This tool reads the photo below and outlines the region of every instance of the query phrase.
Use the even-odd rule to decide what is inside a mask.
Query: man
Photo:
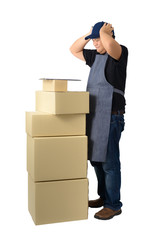
[[[71,53],[78,58],[86,62],[87,65],[91,67],[87,85],[87,90],[90,94],[90,112],[87,116],[86,121],[86,133],[88,137],[88,158],[95,170],[98,182],[98,194],[100,198],[96,200],[89,201],[89,207],[95,208],[102,207],[104,208],[95,214],[94,218],[105,220],[110,219],[117,215],[121,214],[122,203],[120,200],[121,174],[120,169],[119,144],[121,133],[124,129],[125,98],[124,97],[128,51],[126,47],[119,44],[115,39],[114,30],[111,24],[101,22],[97,22],[89,33],[83,36],[73,43],[70,49]],[[95,50],[84,49],[85,45],[91,40],[92,39]]]

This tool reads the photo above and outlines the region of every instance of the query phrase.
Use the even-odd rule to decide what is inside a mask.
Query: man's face
[[[105,53],[106,51],[103,46],[102,42],[101,42],[100,38],[96,38],[98,39],[92,39],[94,47],[96,48],[97,52],[99,52],[101,54]]]

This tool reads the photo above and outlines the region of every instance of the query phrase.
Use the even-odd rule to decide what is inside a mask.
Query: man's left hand
[[[109,24],[105,23],[104,24],[103,26],[102,26],[100,30],[100,34],[103,33],[105,33],[111,36],[113,36],[113,32],[111,32],[115,29],[112,27],[112,24],[107,23]]]

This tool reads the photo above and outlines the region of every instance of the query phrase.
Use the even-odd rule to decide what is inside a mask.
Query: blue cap
[[[86,37],[85,36],[85,40],[91,39],[95,39],[100,37],[100,34],[99,33],[101,28],[104,24],[106,22],[101,21],[103,22],[99,22],[95,24],[92,30],[92,33]],[[113,34],[113,38],[115,38],[114,31],[115,30],[112,30]],[[106,24],[108,24],[107,22]]]

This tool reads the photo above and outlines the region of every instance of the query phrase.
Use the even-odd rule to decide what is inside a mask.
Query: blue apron
[[[108,140],[109,134],[110,124],[112,105],[112,99],[114,91],[124,95],[123,91],[116,89],[106,80],[105,73],[105,67],[108,56],[108,54],[103,55],[97,54],[94,62],[91,68],[88,80],[87,86],[87,90],[90,96],[90,113],[86,115],[86,134],[88,137],[88,159],[93,162],[105,162],[106,160]]]

